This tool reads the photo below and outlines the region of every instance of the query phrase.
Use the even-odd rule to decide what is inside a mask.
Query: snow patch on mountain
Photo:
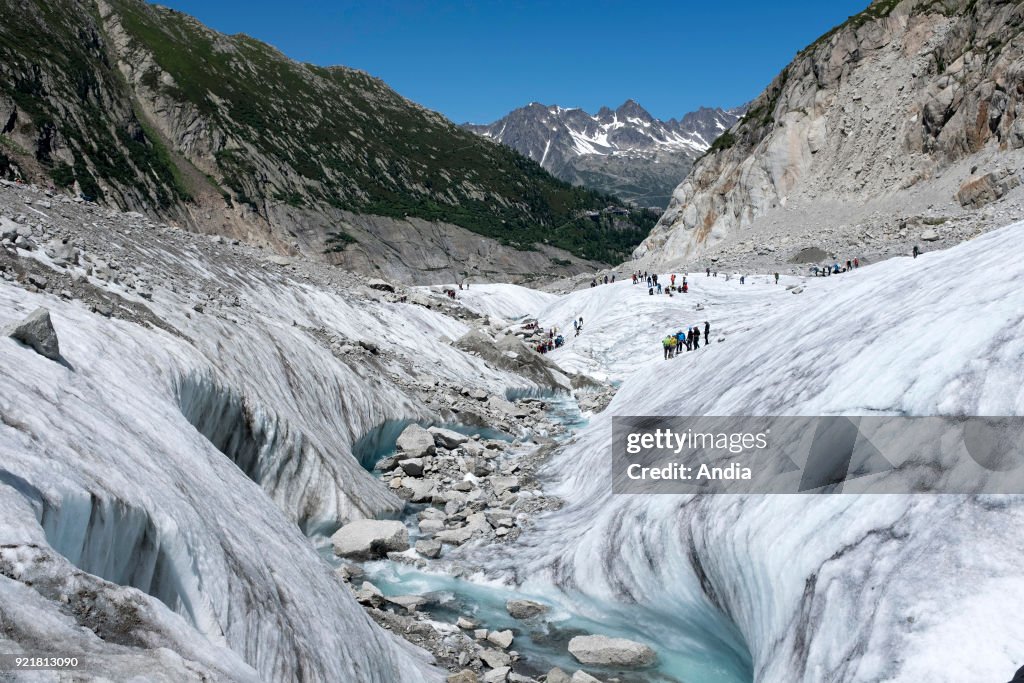
[[[707,150],[713,140],[737,120],[742,111],[702,108],[679,119],[658,120],[634,101],[629,100],[614,110],[604,106],[594,115],[581,109],[531,103],[488,125],[465,124],[470,130],[513,148],[540,163],[543,167],[562,179],[609,192],[642,205],[666,205],[672,188],[684,177],[694,159]]]

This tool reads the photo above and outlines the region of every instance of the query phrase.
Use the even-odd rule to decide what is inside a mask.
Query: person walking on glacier
[[[672,336],[668,336],[662,341],[663,349],[664,359],[668,359],[672,357],[673,351],[675,347],[675,338]]]
[[[708,321],[705,321],[704,331],[705,345],[709,345],[710,335],[710,325]]]
[[[694,349],[700,348],[700,335],[701,335],[699,327],[694,327],[694,336],[693,341]]]

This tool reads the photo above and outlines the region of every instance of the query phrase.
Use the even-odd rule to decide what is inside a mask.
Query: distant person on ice
[[[694,330],[693,346],[695,350],[700,347],[700,335],[701,335],[699,327],[695,327]]]
[[[777,272],[775,272],[774,275],[775,284],[778,284],[779,282],[780,274]]]
[[[916,259],[920,253],[920,249],[918,245],[914,245],[913,248],[913,258]]]
[[[704,330],[705,345],[709,344],[710,336],[710,324],[706,320]]]

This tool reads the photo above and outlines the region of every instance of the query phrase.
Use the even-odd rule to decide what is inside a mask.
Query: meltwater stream
[[[557,666],[570,672],[582,668],[604,680],[613,676],[624,683],[750,683],[753,679],[751,657],[736,627],[712,607],[698,614],[690,606],[685,613],[668,606],[642,606],[601,601],[587,595],[571,594],[553,586],[531,583],[515,588],[480,575],[457,577],[399,562],[382,560],[362,563],[366,578],[387,596],[418,595],[429,600],[421,609],[439,622],[453,624],[459,616],[467,616],[489,630],[511,629],[516,634],[512,648],[521,655],[514,670],[527,675],[538,676]],[[627,670],[579,665],[568,652],[567,643],[574,635],[595,634],[632,639],[650,645],[658,654],[658,663],[649,669]],[[392,454],[396,437],[408,423],[385,425],[354,449],[364,466],[370,470],[377,461]],[[563,394],[544,396],[549,420],[567,429],[559,438],[564,439],[588,423],[572,396]],[[530,599],[551,606],[550,612],[532,620],[515,620],[506,612],[505,603],[511,599]],[[403,515],[412,544],[420,537],[416,514],[426,506],[408,504]],[[318,550],[331,564],[339,564],[328,539],[318,539]],[[478,565],[487,566],[487,547],[479,548],[471,557]],[[464,428],[458,431],[481,433],[479,429]],[[496,432],[482,434],[483,438],[495,438]]]

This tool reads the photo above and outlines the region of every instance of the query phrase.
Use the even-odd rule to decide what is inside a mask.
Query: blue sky
[[[384,80],[401,94],[458,122],[489,122],[531,101],[596,111],[602,104],[614,107],[632,97],[659,118],[678,117],[700,106],[735,106],[755,97],[795,54],[821,34],[867,6],[869,0],[734,0],[728,3],[696,2],[690,0],[637,2],[533,0],[490,1],[340,0],[164,0],[160,3],[191,14],[224,33],[245,33],[275,46],[294,59],[325,65],[340,64],[362,69]]]

